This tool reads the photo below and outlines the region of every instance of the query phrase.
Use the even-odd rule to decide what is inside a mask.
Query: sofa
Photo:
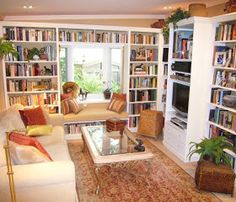
[[[53,115],[45,114],[48,124],[53,125],[52,135],[37,137],[37,140],[42,144],[53,160],[49,162],[29,164],[19,165],[13,165],[14,179],[16,194],[16,198],[17,202],[57,202],[68,202],[77,201],[74,163],[72,161],[69,154],[67,145],[64,139],[64,131],[63,126],[64,122],[63,115],[55,114]],[[5,132],[25,127],[17,110],[22,109],[23,106],[19,105],[15,105],[0,113],[0,186],[0,202],[6,202],[11,201],[5,156],[5,151],[3,147],[5,143]]]
[[[127,120],[128,118],[128,113],[125,111],[120,112],[122,113],[118,113],[113,111],[107,110],[109,103],[91,103],[84,105],[80,104],[80,107],[83,109],[77,114],[71,113],[64,115],[64,119],[65,123],[77,123],[81,122],[100,121],[104,121],[111,118],[118,118],[123,120]]]

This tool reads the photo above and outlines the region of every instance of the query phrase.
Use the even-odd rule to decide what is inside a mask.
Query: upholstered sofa
[[[53,161],[49,162],[20,165],[13,165],[14,178],[17,202],[57,202],[68,202],[77,201],[75,174],[75,170],[73,162],[72,162],[69,154],[67,145],[64,139],[64,130],[62,126],[64,122],[63,115],[57,115],[46,115],[48,123],[53,125],[52,135],[46,136],[41,136],[37,138],[39,141],[50,155]],[[4,147],[5,142],[5,132],[16,129],[20,129],[24,127],[24,125],[20,117],[18,110],[23,107],[20,105],[16,105],[0,113],[0,202],[6,202],[10,201],[10,195],[7,172]]]
[[[64,119],[65,123],[75,122],[100,121],[104,121],[111,118],[118,118],[124,120],[128,119],[128,113],[125,111],[120,112],[122,113],[118,113],[113,111],[107,110],[109,103],[88,103],[90,104],[85,104],[87,105],[80,104],[80,107],[83,108],[78,114],[71,113],[64,115]]]

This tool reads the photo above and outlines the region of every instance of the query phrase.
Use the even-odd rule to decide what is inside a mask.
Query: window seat
[[[109,110],[107,110],[109,103],[88,103],[90,104],[82,105],[80,106],[84,109],[77,114],[76,114],[71,113],[64,115],[64,119],[65,123],[87,122],[94,121],[103,121],[112,118],[118,118],[123,120],[127,120],[128,118],[128,113],[125,111],[121,112],[120,114]]]

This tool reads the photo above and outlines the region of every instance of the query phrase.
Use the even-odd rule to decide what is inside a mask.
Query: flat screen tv
[[[181,114],[183,116],[187,117],[188,112],[189,94],[189,86],[184,85],[177,83],[174,82],[173,85],[173,91],[172,104],[173,108],[177,111],[177,113]]]

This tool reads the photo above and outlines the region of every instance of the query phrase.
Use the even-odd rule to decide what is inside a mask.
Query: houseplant
[[[181,20],[186,18],[190,17],[190,13],[189,12],[184,10],[180,8],[177,8],[177,9],[173,11],[169,17],[165,20],[165,23],[163,27],[163,34],[165,41],[168,41],[169,35],[169,23],[173,23],[174,27],[176,27],[176,23]]]
[[[12,42],[8,41],[3,37],[1,37],[0,40],[0,59],[1,59],[6,55],[10,53],[14,56],[17,57],[18,55],[18,53],[14,46],[14,44]]]
[[[225,149],[232,152],[232,153],[236,153],[236,151],[232,144],[223,136],[220,136],[209,139],[205,138],[200,143],[192,142],[191,143],[190,151],[188,155],[190,159],[193,154],[199,154],[200,157],[197,166],[195,174],[195,181],[198,188],[204,190],[218,192],[228,193],[232,194],[234,189],[234,185],[235,175],[233,170],[230,165],[231,163],[228,154],[226,154]]]
[[[106,99],[110,99],[111,95],[111,88],[106,88],[103,92],[105,100]]]

